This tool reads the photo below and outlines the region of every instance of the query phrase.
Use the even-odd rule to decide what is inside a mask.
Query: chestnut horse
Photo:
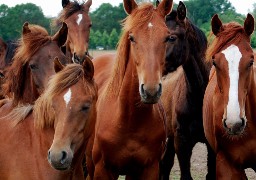
[[[82,4],[80,4],[75,0],[74,2],[70,2],[70,0],[62,0],[62,5],[63,9],[55,21],[56,24],[60,24],[60,23],[64,22],[67,24],[68,28],[68,33],[67,40],[65,46],[64,45],[66,55],[71,58],[73,62],[81,64],[88,55],[88,48],[90,29],[92,23],[89,16],[89,9],[92,3],[92,0],[87,0],[87,2]]]
[[[159,167],[159,162],[164,151],[166,138],[163,108],[158,102],[162,92],[162,85],[161,81],[165,59],[165,49],[170,37],[169,31],[165,23],[165,16],[172,10],[173,0],[163,0],[156,9],[151,3],[141,3],[139,7],[134,0],[123,0],[124,8],[128,15],[124,22],[123,34],[119,42],[116,55],[103,55],[94,59],[93,62],[95,66],[95,78],[96,82],[99,86],[99,98],[97,104],[97,118],[95,130],[95,136],[92,153],[93,158],[93,162],[95,166],[93,179],[117,179],[119,175],[126,175],[126,179],[158,179]],[[87,163],[91,159],[87,157]],[[89,169],[90,175],[93,176],[92,174]]]
[[[13,105],[15,106],[19,104],[33,104],[34,102],[39,96],[43,91],[51,75],[55,74],[53,66],[53,61],[55,57],[58,57],[62,63],[67,63],[67,58],[62,52],[60,48],[66,41],[67,33],[68,30],[66,24],[63,24],[62,28],[53,36],[49,36],[47,31],[43,27],[36,25],[30,25],[26,22],[23,26],[22,36],[19,42],[18,47],[15,54],[13,58],[13,62],[10,67],[7,68],[5,76],[5,82],[3,85],[3,94],[13,98]]]
[[[246,179],[244,168],[251,168],[256,172],[256,112],[256,85],[255,81],[256,75],[256,70],[254,57],[252,48],[250,45],[250,37],[254,30],[254,19],[252,15],[248,14],[244,22],[244,27],[234,21],[223,25],[217,14],[211,19],[212,33],[216,36],[212,43],[207,50],[207,59],[211,59],[213,66],[209,78],[209,83],[206,89],[203,104],[203,124],[206,137],[216,154],[216,179],[228,179],[237,180]]]
[[[166,73],[173,72],[165,77],[163,81],[163,93],[162,98],[167,115],[168,137],[167,149],[163,159],[161,162],[161,170],[160,179],[169,179],[170,172],[174,162],[175,152],[178,159],[181,172],[181,179],[192,179],[190,171],[190,161],[193,148],[197,142],[206,143],[208,151],[208,173],[205,179],[215,179],[215,154],[207,142],[204,133],[202,115],[202,111],[204,92],[207,86],[210,66],[205,62],[205,56],[207,45],[207,40],[203,32],[190,21],[186,16],[186,7],[181,1],[176,10],[174,10],[166,17],[166,23],[171,33],[170,43],[168,43],[166,55]]]
[[[13,120],[4,115],[9,109],[8,103],[4,105],[0,108],[0,114],[2,115],[0,119],[0,179],[17,179],[21,180],[25,179],[56,180],[84,179],[82,164],[85,148],[89,136],[95,125],[96,113],[97,88],[93,78],[94,71],[92,62],[89,59],[84,61],[83,66],[78,64],[69,64],[64,68],[57,59],[54,65],[57,73],[51,79],[43,94],[35,101],[34,111],[27,116],[24,120],[20,120],[20,114],[16,114]]]

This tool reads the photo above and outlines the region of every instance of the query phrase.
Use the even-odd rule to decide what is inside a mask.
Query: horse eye
[[[35,70],[38,69],[38,66],[34,64],[30,64],[29,66],[31,70]]]
[[[81,111],[85,111],[84,112],[88,110],[90,107],[90,105],[88,104],[86,104],[81,107]]]
[[[130,34],[128,38],[131,42],[135,42],[134,37],[131,35]]]
[[[165,41],[166,42],[172,42],[176,41],[177,37],[173,36],[168,36]]]
[[[254,64],[254,60],[252,59],[250,62],[248,67],[250,67]]]

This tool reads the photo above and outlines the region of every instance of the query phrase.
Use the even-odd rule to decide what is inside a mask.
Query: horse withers
[[[255,172],[256,168],[256,148],[255,144],[256,136],[256,96],[255,92],[256,88],[255,80],[256,76],[256,70],[253,50],[250,44],[250,37],[254,30],[254,19],[252,15],[248,13],[243,26],[234,22],[223,24],[217,15],[214,15],[211,21],[212,33],[216,36],[207,51],[207,59],[212,62],[213,66],[209,78],[209,83],[205,92],[203,108],[203,115],[204,129],[206,137],[216,154],[216,179],[246,179],[244,168],[252,168]]]

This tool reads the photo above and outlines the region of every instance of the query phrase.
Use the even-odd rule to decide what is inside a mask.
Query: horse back
[[[94,77],[96,83],[97,83],[99,90],[98,88],[99,96],[106,85],[111,75],[112,69],[114,64],[115,56],[116,56],[114,53],[110,54],[111,53],[107,54],[101,55],[93,59],[94,71]]]

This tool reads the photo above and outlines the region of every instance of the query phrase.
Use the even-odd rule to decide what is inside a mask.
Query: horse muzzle
[[[158,86],[151,88],[148,87],[143,84],[141,84],[140,89],[140,91],[141,101],[146,104],[153,104],[157,103],[160,98],[160,97],[162,93],[162,86],[161,82]]]
[[[246,118],[239,118],[241,119],[233,122],[229,122],[227,119],[223,119],[223,126],[225,130],[226,130],[229,135],[241,135],[243,133],[246,126]]]
[[[73,157],[73,153],[70,151],[60,150],[62,151],[54,151],[50,149],[48,152],[48,161],[52,167],[58,170],[66,170],[70,168],[72,161]]]

